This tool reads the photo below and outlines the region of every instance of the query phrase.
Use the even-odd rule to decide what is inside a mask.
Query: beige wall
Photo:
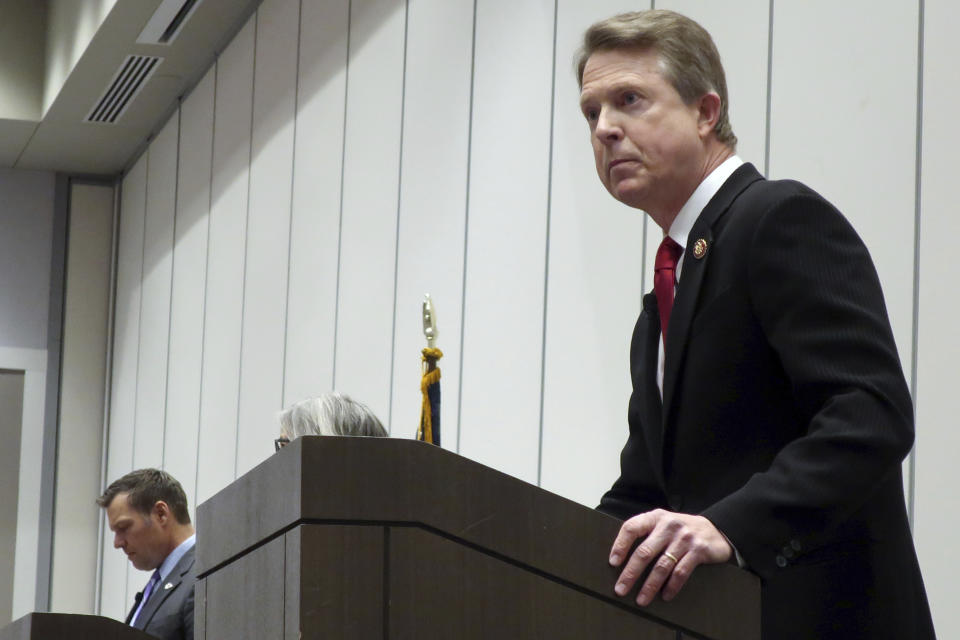
[[[69,75],[117,0],[49,0],[47,12],[46,64],[44,76],[43,100],[42,109],[44,114],[61,90]]]
[[[110,294],[114,190],[112,186],[73,183],[71,187],[63,323],[58,444],[50,606],[51,611],[67,613],[93,613],[95,609],[95,590],[78,588],[77,584],[95,584],[97,575],[97,548],[100,511],[93,501],[102,489],[101,460]]]
[[[0,4],[0,88],[0,119],[35,121],[40,120],[43,92],[45,45],[45,3],[39,3],[35,0],[6,0]]]

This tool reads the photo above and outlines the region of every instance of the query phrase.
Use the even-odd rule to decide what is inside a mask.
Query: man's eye
[[[597,120],[599,115],[599,111],[595,109],[585,109],[584,114],[585,118],[589,121],[593,121]]]
[[[636,102],[639,100],[639,96],[635,93],[631,92],[628,92],[623,95],[623,102],[628,105]]]

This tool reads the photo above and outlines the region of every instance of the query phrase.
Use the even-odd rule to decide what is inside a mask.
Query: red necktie
[[[684,249],[668,236],[665,236],[657,251],[655,259],[654,290],[657,299],[664,345],[666,346],[667,330],[674,300],[675,276],[676,265]]]

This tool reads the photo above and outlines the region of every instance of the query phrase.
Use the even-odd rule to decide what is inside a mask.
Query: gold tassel
[[[432,415],[432,409],[428,392],[429,386],[439,381],[441,376],[440,369],[435,367],[436,361],[443,357],[441,349],[427,347],[422,350],[423,373],[421,383],[422,398],[421,417],[420,426],[417,433],[417,439],[433,444]]]

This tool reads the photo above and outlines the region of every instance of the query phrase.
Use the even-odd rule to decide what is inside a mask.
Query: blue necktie
[[[158,568],[152,575],[144,590],[140,605],[136,613],[131,621],[131,626],[135,625],[143,609],[160,581],[160,573]]]

